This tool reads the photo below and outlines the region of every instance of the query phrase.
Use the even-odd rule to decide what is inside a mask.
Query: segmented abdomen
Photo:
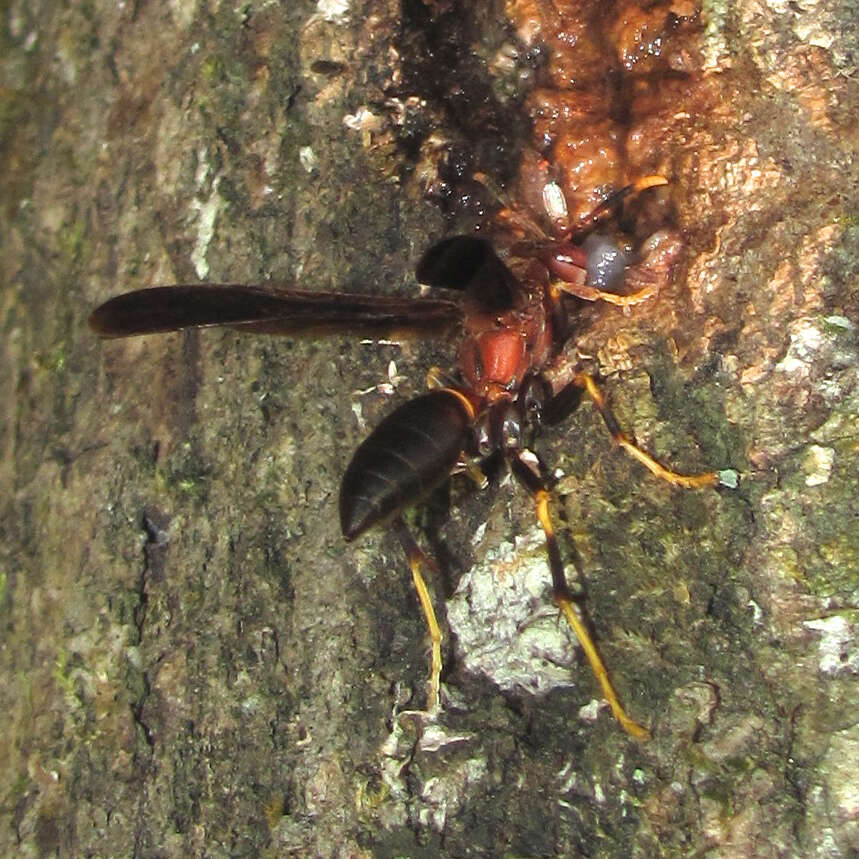
[[[429,392],[404,404],[387,416],[355,452],[341,483],[340,502],[341,529],[346,539],[350,540],[400,509],[409,506],[448,477],[466,442],[472,421],[471,413],[460,397],[444,388]]]

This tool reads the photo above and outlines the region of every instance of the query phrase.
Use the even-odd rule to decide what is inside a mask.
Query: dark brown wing
[[[441,240],[426,251],[419,262],[416,271],[417,282],[425,285],[464,291],[488,311],[504,311],[513,305],[521,287],[517,278],[497,255],[490,242],[481,238],[460,235]]]
[[[460,305],[457,301],[307,291],[242,285],[195,284],[191,285],[161,286],[130,292],[112,298],[94,310],[89,319],[89,326],[101,337],[124,337],[197,327],[228,326],[244,332],[287,335],[344,332],[373,336],[401,334],[430,335],[443,333],[462,317]]]

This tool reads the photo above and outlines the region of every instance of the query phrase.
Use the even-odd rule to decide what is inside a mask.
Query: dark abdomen
[[[466,442],[472,421],[470,411],[458,395],[444,388],[429,392],[406,403],[387,416],[355,452],[341,483],[340,502],[341,529],[346,539],[350,540],[396,511],[409,506],[448,477]]]

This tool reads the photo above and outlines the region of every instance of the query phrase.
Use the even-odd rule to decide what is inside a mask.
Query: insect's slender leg
[[[641,303],[656,295],[659,291],[658,287],[651,285],[645,286],[634,292],[626,295],[604,291],[586,284],[577,284],[564,281],[554,281],[553,285],[566,293],[587,301],[601,301],[625,308]]]
[[[579,617],[565,581],[559,586],[556,580],[555,568],[563,578],[563,569],[552,522],[549,511],[549,491],[540,489],[535,496],[538,518],[545,533],[553,574],[554,599],[579,641],[583,649],[604,696],[608,702],[614,716],[628,734],[638,739],[648,739],[650,735],[648,730],[627,715],[614,689],[603,661],[584,623]]]
[[[634,443],[623,431],[592,376],[586,373],[577,373],[573,379],[573,384],[585,390],[599,412],[610,434],[615,442],[656,476],[674,485],[686,488],[696,488],[713,487],[721,485],[731,488],[735,488],[739,479],[736,471],[731,469],[715,472],[709,472],[693,475],[683,475],[666,468]]]
[[[584,623],[579,616],[564,573],[564,567],[549,510],[550,495],[546,477],[535,470],[535,465],[541,472],[545,468],[534,456],[535,462],[525,460],[533,455],[528,451],[518,451],[510,461],[513,471],[534,498],[538,518],[545,535],[553,586],[553,599],[566,619],[581,645],[604,697],[608,702],[613,714],[624,730],[635,739],[648,739],[650,735],[648,730],[636,722],[626,713],[612,684],[606,667]]]
[[[427,586],[421,571],[422,567],[434,567],[432,561],[419,546],[409,531],[402,518],[398,516],[393,521],[392,526],[400,541],[406,554],[418,597],[428,628],[431,644],[431,666],[428,684],[428,698],[426,712],[431,715],[437,714],[440,708],[440,676],[442,667],[441,648],[442,635],[435,613]]]

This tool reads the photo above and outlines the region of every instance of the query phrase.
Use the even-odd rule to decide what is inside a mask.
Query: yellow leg
[[[569,600],[562,597],[555,600],[577,637],[587,657],[592,670],[601,688],[603,695],[608,702],[614,716],[628,734],[640,740],[646,740],[650,738],[649,730],[642,726],[629,717],[623,708],[609,678],[607,670],[585,626],[579,618],[573,605]]]
[[[602,393],[591,376],[585,373],[579,373],[574,377],[573,384],[585,389],[602,417],[614,441],[628,453],[656,476],[674,485],[685,488],[702,488],[723,485],[734,488],[738,479],[737,473],[732,470],[717,472],[707,472],[695,475],[683,475],[666,468],[635,444],[621,429],[615,417],[608,406]]]
[[[554,599],[580,643],[604,696],[617,720],[628,734],[641,740],[649,738],[649,731],[629,717],[623,708],[611,682],[607,669],[585,625],[579,615],[566,582],[563,565],[549,509],[550,494],[547,488],[551,482],[543,465],[535,467],[521,454],[511,459],[513,471],[534,498],[539,521],[544,532],[552,577]],[[667,469],[631,441],[623,432],[592,377],[584,372],[573,376],[572,384],[587,392],[604,421],[614,441],[658,477],[674,485],[686,488],[710,487],[720,485],[736,487],[739,475],[732,470],[691,475],[682,475]]]
[[[645,301],[657,294],[658,288],[654,286],[647,286],[633,293],[624,295],[603,291],[586,284],[576,284],[563,281],[558,281],[553,283],[564,292],[587,301],[601,301],[623,307],[630,307]]]
[[[431,668],[428,689],[427,711],[431,713],[437,713],[440,706],[440,675],[442,666],[441,653],[441,634],[427,588],[419,568],[419,564],[410,562],[414,582],[427,624],[431,642]]]
[[[650,737],[649,731],[629,717],[622,706],[609,677],[607,669],[585,625],[578,616],[566,584],[556,538],[549,511],[549,491],[542,489],[535,492],[535,498],[538,518],[546,536],[553,578],[554,599],[579,641],[589,662],[591,669],[599,684],[603,695],[608,702],[613,714],[624,730],[636,739],[645,740]]]
[[[406,552],[415,587],[428,628],[431,645],[431,665],[428,686],[428,698],[426,712],[432,715],[438,714],[440,707],[440,676],[442,667],[441,648],[442,634],[434,610],[429,592],[421,571],[421,566],[432,565],[430,560],[417,544],[402,521],[398,519],[394,523],[394,528]]]

